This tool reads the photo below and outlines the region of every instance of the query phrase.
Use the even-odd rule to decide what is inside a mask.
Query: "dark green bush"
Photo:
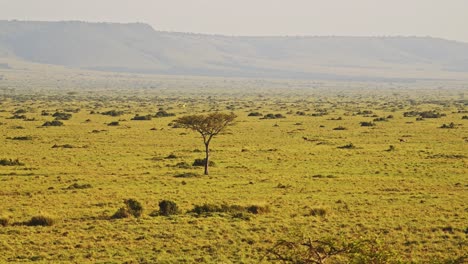
[[[372,122],[363,121],[365,122],[360,122],[360,125],[364,127],[371,127],[376,125]]]
[[[28,112],[24,109],[20,109],[18,110],[17,110],[13,113],[16,114],[23,114]]]
[[[40,216],[35,216],[31,218],[27,223],[26,221],[26,225],[31,226],[52,226],[55,222],[55,220],[49,216],[39,215]]]
[[[72,116],[72,114],[61,112],[56,112],[51,116],[55,117],[55,120],[69,120]]]
[[[118,116],[122,115],[125,113],[122,111],[114,110],[110,110],[108,111],[103,112],[100,114],[105,115],[107,115],[115,117]]]
[[[206,161],[205,160],[207,159],[195,159],[192,165],[193,166],[205,166]],[[216,166],[215,162],[211,161],[210,160],[208,165],[211,167]]]
[[[175,114],[173,113],[169,113],[163,110],[158,111],[155,115],[155,117],[159,118],[162,117],[168,117],[175,116]]]
[[[456,128],[456,125],[452,122],[448,124],[443,124],[440,128],[448,129],[452,129]]]
[[[92,185],[90,184],[81,184],[75,183],[71,185],[66,188],[67,189],[85,189],[92,188]]]
[[[190,164],[186,162],[180,162],[176,164],[175,167],[180,168],[187,169],[191,168]]]
[[[159,202],[159,214],[165,216],[175,215],[180,213],[180,212],[176,203],[172,201],[168,200],[163,200]]]
[[[169,154],[169,155],[164,158],[166,159],[174,159],[179,158],[174,154],[173,153]]]
[[[317,216],[324,217],[327,213],[327,211],[323,208],[314,208],[310,210],[309,215],[312,216]]]
[[[255,117],[259,116],[263,116],[264,115],[259,112],[252,112],[248,114],[248,116],[252,116]]]
[[[4,159],[0,159],[0,166],[22,166],[25,164],[21,162],[17,159],[13,160],[14,159],[6,159],[2,158]]]
[[[141,204],[141,203],[136,200],[132,199],[128,199],[124,201],[124,202],[127,208],[132,215],[136,217],[140,217],[141,216],[143,212],[143,208]]]
[[[247,207],[246,206],[246,210],[250,213],[255,214],[260,214],[269,213],[270,211],[270,210],[269,206],[264,206],[252,205]]]
[[[267,114],[260,119],[279,119],[284,118],[286,117],[279,113],[277,114],[268,113],[270,114]]]
[[[354,149],[356,148],[353,143],[349,143],[349,144],[342,146],[337,147],[340,149]]]
[[[58,120],[54,120],[52,121],[46,121],[42,126],[48,127],[49,126],[63,126],[63,122],[62,122]]]
[[[13,140],[25,141],[26,140],[30,140],[34,139],[30,136],[19,136],[11,138]]]
[[[60,145],[55,144],[51,147],[54,148],[74,148],[76,147],[70,144],[68,144]]]
[[[18,115],[16,114],[12,116],[6,119],[26,119],[28,118],[24,115]]]
[[[195,205],[193,209],[188,212],[194,213],[198,215],[210,215],[214,213],[226,213],[234,217],[236,215],[249,213],[250,214],[262,214],[271,212],[269,206],[263,206],[253,205],[245,207],[244,206],[223,204],[222,205],[210,204],[206,203],[202,205]]]
[[[381,117],[373,119],[374,122],[383,122],[388,121],[388,119],[383,117]]]
[[[372,115],[373,113],[373,111],[369,110],[365,110],[361,111],[361,110],[357,112],[356,115]]]
[[[419,116],[421,118],[439,118],[445,116],[446,116],[446,114],[440,113],[437,112],[433,110],[434,111],[421,111],[423,112],[418,111],[414,111],[404,112],[404,117],[415,117]]]
[[[342,126],[338,126],[338,127],[332,129],[335,130],[346,130],[348,129]]]
[[[109,126],[118,126],[121,124],[117,121],[114,121],[107,124]]]
[[[117,219],[128,218],[132,216],[137,217],[137,218],[141,216],[143,212],[143,208],[140,202],[139,202],[134,199],[126,199],[128,200],[124,200],[124,202],[125,206],[118,209],[116,213],[110,217],[113,219]]]
[[[1,226],[5,227],[9,225],[10,223],[9,219],[5,217],[0,217],[0,226]]]
[[[152,120],[152,116],[150,115],[141,116],[137,114],[137,115],[134,116],[131,120],[141,121]]]
[[[186,172],[184,173],[178,174],[173,177],[178,178],[190,178],[199,177],[199,174],[198,174],[191,172]]]
[[[119,219],[128,218],[132,216],[126,207],[122,207],[118,209],[116,213],[113,213],[115,214],[110,217],[113,219]]]
[[[390,152],[391,151],[395,151],[396,149],[394,145],[390,145],[388,149],[386,151]]]

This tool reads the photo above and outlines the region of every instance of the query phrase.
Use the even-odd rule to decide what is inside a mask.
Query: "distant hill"
[[[325,79],[355,79],[359,80],[390,79],[454,79],[466,77],[468,73],[468,43],[425,37],[239,37],[166,32],[156,31],[148,25],[139,23],[127,24],[72,22],[42,22],[0,21],[0,58],[13,58],[37,63],[52,64],[87,69],[108,71],[164,74],[251,77]]]

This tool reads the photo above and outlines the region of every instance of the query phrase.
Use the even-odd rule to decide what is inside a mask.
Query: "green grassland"
[[[466,256],[468,224],[468,187],[467,174],[468,138],[467,101],[462,98],[466,90],[462,84],[453,84],[449,89],[440,84],[309,83],[304,81],[196,79],[163,79],[158,87],[151,87],[151,81],[130,90],[131,81],[116,89],[105,87],[90,88],[100,77],[91,81],[69,80],[65,90],[59,87],[32,89],[34,81],[25,81],[23,88],[18,74],[8,77],[8,87],[3,86],[0,97],[0,159],[18,159],[22,166],[0,166],[0,215],[10,223],[0,229],[0,262],[79,263],[265,263],[273,261],[268,252],[278,241],[299,239],[302,235],[313,239],[338,238],[345,242],[369,239],[380,242],[379,250],[391,256],[379,263],[398,261],[406,263],[448,262]],[[190,166],[196,158],[204,158],[202,139],[196,132],[170,126],[173,119],[188,114],[201,114],[214,111],[233,112],[238,116],[235,124],[211,143],[213,166],[208,177],[202,175],[202,168]],[[203,215],[188,212],[198,205],[206,204],[268,207],[265,213],[253,214],[214,213]],[[129,197],[142,203],[144,211],[140,218],[110,219]],[[173,200],[182,212],[172,216],[152,216],[160,200]],[[57,111],[73,115],[61,126],[41,126]],[[51,216],[56,222],[51,226],[30,226],[23,224],[36,215]],[[404,112],[434,111],[446,115],[417,121],[417,116],[404,117]],[[155,115],[160,109],[176,115],[168,117],[155,117],[145,121],[130,120],[136,115]],[[259,116],[247,116],[253,112],[281,114],[286,118],[263,119]],[[109,110],[123,111],[121,116],[102,115]],[[86,89],[71,89],[81,81]],[[21,119],[9,119],[16,113],[26,116]],[[373,122],[376,126],[361,126],[360,122]],[[454,123],[453,128],[439,128],[444,124]],[[231,85],[245,88],[226,90]],[[112,122],[119,122],[118,126],[108,126]],[[373,121],[382,116],[386,121]],[[185,88],[194,82],[193,89]],[[339,148],[351,144],[353,148]],[[184,174],[190,177],[175,177]]]

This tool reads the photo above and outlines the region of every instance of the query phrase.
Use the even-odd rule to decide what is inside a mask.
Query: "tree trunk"
[[[205,143],[205,154],[206,152],[205,160],[204,171],[204,175],[208,175],[209,173],[208,167],[209,165],[209,143]]]

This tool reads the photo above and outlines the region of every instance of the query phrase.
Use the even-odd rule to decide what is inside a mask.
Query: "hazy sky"
[[[119,22],[142,22],[150,24],[157,30],[233,35],[365,35],[369,36],[400,35],[432,36],[468,42],[468,0],[0,0],[0,20],[69,20]]]

